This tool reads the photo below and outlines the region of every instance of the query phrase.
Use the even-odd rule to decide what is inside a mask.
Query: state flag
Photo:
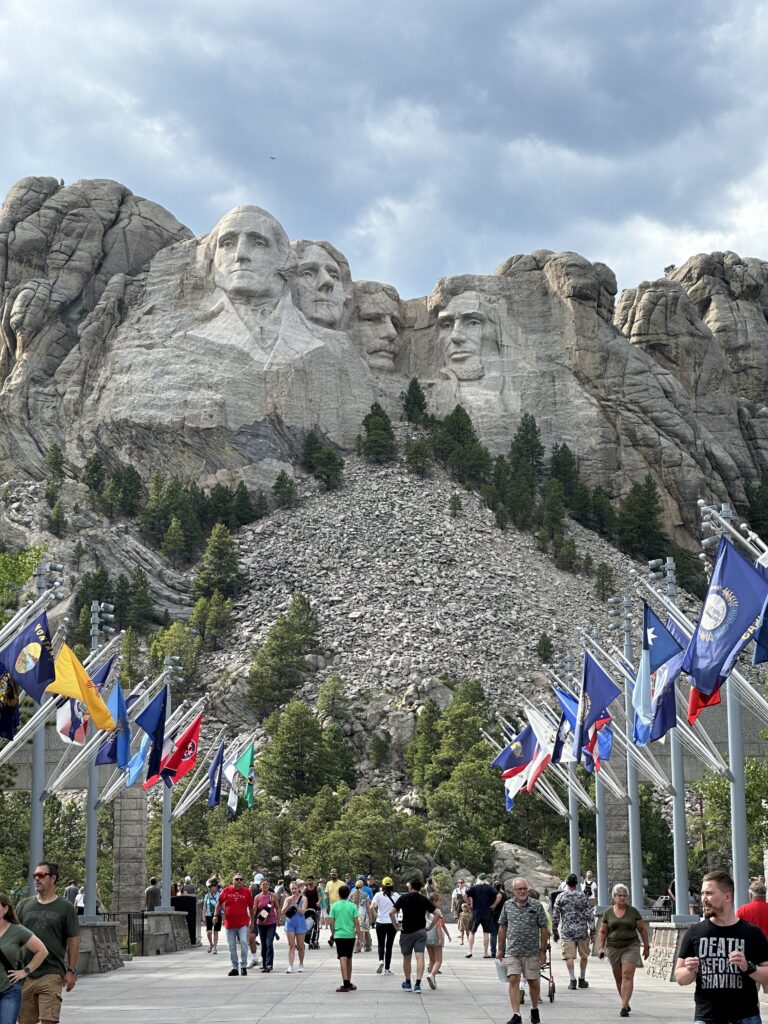
[[[201,711],[176,742],[174,749],[162,765],[160,775],[168,782],[175,785],[194,768],[199,750],[201,724],[203,715]]]
[[[42,613],[29,625],[24,627],[0,652],[0,675],[7,671],[15,683],[26,691],[39,704],[47,687],[55,678],[55,669],[52,644],[46,613]]]
[[[113,730],[116,725],[94,683],[77,657],[67,644],[63,644],[58,656],[55,660],[55,680],[47,686],[46,690],[83,703],[96,729],[108,731]]]

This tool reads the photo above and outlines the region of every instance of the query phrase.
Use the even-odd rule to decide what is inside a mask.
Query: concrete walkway
[[[230,966],[226,945],[216,957],[206,953],[207,945],[188,952],[153,958],[138,958],[110,975],[81,977],[73,993],[65,995],[61,1024],[237,1024],[352,1021],[367,1024],[386,1021],[390,1024],[502,1024],[511,1016],[506,987],[497,981],[493,960],[465,959],[466,947],[449,943],[436,992],[426,987],[422,996],[401,991],[401,959],[393,960],[393,976],[376,975],[376,952],[353,957],[353,979],[359,991],[342,994],[334,992],[340,980],[335,953],[326,945],[327,931],[320,951],[307,952],[304,974],[285,975],[287,946],[284,936],[276,945],[275,971],[268,976],[251,970],[247,978],[226,976]],[[619,1002],[607,962],[591,961],[588,973],[590,989],[573,991],[567,989],[567,974],[561,960],[555,961],[556,999],[540,1005],[542,1024],[597,1024],[604,1021],[619,1021]],[[659,982],[638,971],[631,1020],[669,1024],[690,1024],[693,1020],[693,989]],[[529,1024],[530,1001],[522,1008],[523,1024]]]

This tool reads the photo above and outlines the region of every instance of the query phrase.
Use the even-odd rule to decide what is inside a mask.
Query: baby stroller
[[[556,989],[556,985],[553,976],[552,966],[551,943],[548,943],[547,946],[545,963],[542,965],[540,973],[543,992],[545,983],[546,983],[546,990],[550,1003],[554,1002]]]
[[[319,949],[319,910],[313,908],[306,910],[304,915],[310,927],[306,935],[306,943],[309,949]]]

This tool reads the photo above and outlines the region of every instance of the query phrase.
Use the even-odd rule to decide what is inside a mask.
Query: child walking
[[[440,973],[443,957],[444,937],[447,936],[449,941],[452,941],[441,908],[441,897],[439,892],[435,891],[429,898],[434,908],[432,923],[428,931],[426,940],[429,963],[427,975],[427,981],[431,989],[436,989],[436,975]]]

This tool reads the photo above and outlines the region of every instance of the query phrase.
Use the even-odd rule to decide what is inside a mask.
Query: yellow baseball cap
[[[382,885],[385,886],[389,886],[393,885],[393,881],[391,877],[387,876],[382,879]]]

